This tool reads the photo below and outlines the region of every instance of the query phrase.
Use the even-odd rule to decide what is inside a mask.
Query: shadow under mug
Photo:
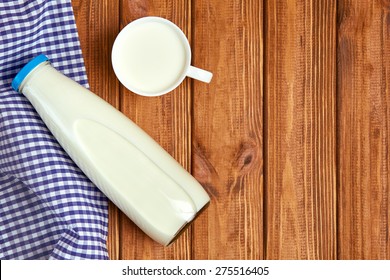
[[[188,41],[185,35],[180,28],[170,21],[160,17],[143,17],[132,22],[123,28],[116,38],[112,50],[112,63],[115,74],[121,83],[127,88],[133,92],[145,96],[159,96],[167,93],[171,91],[181,84],[185,77],[190,77],[203,82],[209,83],[212,78],[212,73],[196,67],[191,66],[191,49]]]

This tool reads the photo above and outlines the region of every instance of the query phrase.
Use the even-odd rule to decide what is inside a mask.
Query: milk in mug
[[[163,23],[159,22],[148,22],[143,24],[137,25],[118,39],[118,46],[113,57],[113,61],[117,66],[118,78],[123,83],[128,83],[139,90],[150,93],[166,89],[174,85],[183,73],[186,65],[186,55],[185,46],[177,35],[175,30]]]
[[[112,50],[112,64],[116,75],[122,84],[130,90],[138,94],[146,96],[158,96],[169,92],[176,88],[184,79],[187,76],[208,83],[211,81],[212,73],[208,71],[190,65],[191,59],[191,51],[189,43],[184,33],[173,23],[165,19],[158,17],[145,17],[136,20],[128,24],[118,35],[114,43]]]

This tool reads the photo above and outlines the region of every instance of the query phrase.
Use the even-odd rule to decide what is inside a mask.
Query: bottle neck
[[[23,90],[26,85],[27,85],[34,75],[38,72],[43,68],[48,65],[50,65],[50,62],[48,61],[44,61],[35,67],[23,80],[19,87],[18,92],[23,93]]]

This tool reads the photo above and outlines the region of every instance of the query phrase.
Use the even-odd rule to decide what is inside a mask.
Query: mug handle
[[[198,68],[193,66],[189,66],[187,74],[188,77],[201,81],[206,83],[210,83],[211,80],[213,75],[211,72]]]

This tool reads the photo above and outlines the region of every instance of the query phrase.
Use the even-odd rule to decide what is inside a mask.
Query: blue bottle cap
[[[28,62],[17,74],[13,80],[11,84],[13,89],[16,91],[18,91],[21,84],[28,74],[40,64],[43,62],[50,60],[45,55],[41,54],[40,54]]]

